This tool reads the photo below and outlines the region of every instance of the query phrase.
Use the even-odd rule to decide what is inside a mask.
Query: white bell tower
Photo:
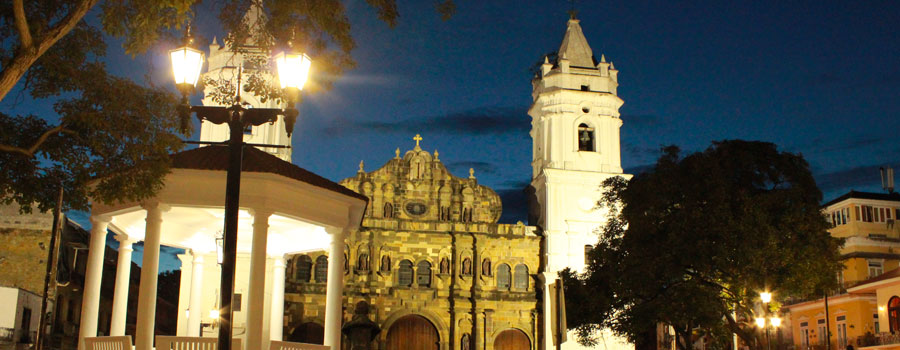
[[[607,211],[594,208],[602,194],[601,183],[612,176],[632,177],[622,173],[619,130],[622,124],[619,111],[624,102],[617,96],[618,72],[602,55],[597,61],[585,38],[578,20],[573,18],[567,22],[567,29],[556,58],[546,57],[533,80],[533,103],[528,112],[532,119],[531,136],[533,140],[532,183],[536,197],[530,209],[530,215],[544,232],[544,283],[553,283],[557,277],[557,272],[567,267],[582,273],[585,267],[585,251],[598,242],[600,228],[607,220]],[[550,318],[551,314],[550,303],[545,303],[545,333],[543,349],[548,350],[554,349]],[[633,348],[629,343],[606,334],[598,348],[614,349]],[[562,349],[581,349],[571,332]],[[549,288],[545,288],[545,300],[550,300]]]
[[[215,81],[233,84],[246,84],[251,69],[256,69],[254,62],[246,59],[244,53],[236,53],[226,45],[220,46],[214,37],[209,47],[208,66],[208,71],[201,76],[205,78],[209,78]],[[274,123],[268,123],[257,126],[252,126],[249,133],[245,133],[244,139],[246,143],[291,146],[291,137],[288,136],[282,116],[278,116],[278,120]],[[220,142],[229,140],[230,134],[228,124],[214,124],[204,120],[201,124],[200,141]],[[258,96],[241,91],[241,100],[255,108],[286,108],[286,103],[276,103],[270,99],[263,103]],[[264,13],[255,1],[244,18],[244,22],[252,30],[261,22],[266,20]],[[291,148],[258,147],[259,149],[279,157],[283,160],[291,163]],[[212,98],[214,87],[206,86],[202,103],[206,106],[224,106]],[[266,73],[261,73],[269,82],[276,79],[273,75]],[[250,44],[250,51],[254,45]]]

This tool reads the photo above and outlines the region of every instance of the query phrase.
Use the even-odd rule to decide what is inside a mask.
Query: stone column
[[[78,350],[84,350],[83,338],[87,337],[93,337],[97,336],[98,317],[100,298],[100,291],[107,230],[110,218],[103,216],[92,216],[90,220],[92,224],[86,269],[82,302]]]
[[[132,245],[135,241],[128,236],[120,234],[115,237],[119,242],[117,267],[110,328],[110,336],[120,336],[124,335],[127,311],[127,306],[131,267],[132,251]]]
[[[343,228],[326,228],[332,239],[328,263],[327,283],[324,338],[324,345],[329,346],[334,350],[341,350],[341,330],[343,317],[342,310],[343,284],[343,258],[344,238],[347,233]]]
[[[263,337],[262,339],[265,293],[266,261],[266,256],[268,228],[268,220],[272,213],[268,211],[255,210],[254,214],[252,243],[250,261],[250,272],[248,293],[247,322],[247,335],[246,340],[247,342],[246,349],[264,348]]]
[[[204,264],[204,256],[192,250],[193,259],[192,264],[190,291],[189,296],[187,336],[201,336],[201,318],[203,314],[202,309],[203,274]]]
[[[284,255],[274,258],[272,284],[272,294],[270,316],[270,340],[274,340],[281,341],[283,337],[284,303],[285,281],[285,262]]]
[[[135,350],[153,350],[158,274],[162,217],[163,207],[157,202],[144,203],[143,207],[147,212],[142,265],[138,301],[136,330],[135,335]]]

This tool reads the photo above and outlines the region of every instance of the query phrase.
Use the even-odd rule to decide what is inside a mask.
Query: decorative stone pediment
[[[419,144],[422,137],[415,135],[416,146],[400,156],[399,148],[395,153],[395,157],[380,168],[370,172],[364,171],[362,162],[356,176],[342,180],[340,184],[369,198],[369,206],[365,216],[372,218],[429,221],[496,223],[502,212],[501,198],[491,189],[478,183],[471,169],[468,179],[454,176],[439,159],[439,152],[431,153],[422,149]]]

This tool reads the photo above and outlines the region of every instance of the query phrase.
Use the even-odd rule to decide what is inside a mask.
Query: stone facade
[[[418,314],[437,329],[439,349],[492,349],[500,333],[511,329],[521,331],[527,338],[531,348],[536,348],[540,316],[537,273],[540,267],[540,239],[533,226],[497,224],[503,207],[499,197],[492,189],[479,185],[471,170],[467,179],[453,176],[439,160],[438,152],[430,153],[422,150],[417,136],[416,146],[401,157],[398,149],[394,157],[378,170],[365,172],[362,163],[356,176],[343,180],[341,184],[371,198],[361,229],[347,237],[344,260],[344,321],[349,321],[354,305],[363,300],[372,305],[371,319],[383,329],[374,343],[376,349],[391,349],[391,326],[405,316]],[[285,340],[316,342],[315,335],[324,320],[325,288],[323,269],[327,266],[325,251],[292,256],[289,260],[285,299],[286,305]]]

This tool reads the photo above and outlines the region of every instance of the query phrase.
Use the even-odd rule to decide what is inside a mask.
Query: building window
[[[578,126],[578,139],[579,151],[586,151],[591,152],[595,151],[594,144],[594,128],[590,127],[586,124],[583,123]]]
[[[398,280],[398,284],[402,286],[409,286],[412,284],[413,272],[413,267],[412,263],[408,260],[402,260],[399,264],[398,269],[399,267]]]
[[[889,299],[888,304],[888,309],[889,331],[893,333],[894,332],[900,331],[900,297],[894,296]]]
[[[312,264],[312,261],[310,257],[306,255],[301,255],[298,259],[296,266],[295,275],[295,280],[305,283],[310,281]]]
[[[828,339],[827,332],[826,321],[825,319],[821,319],[817,321],[818,331],[818,335],[819,345],[826,345],[826,343]]]
[[[883,272],[883,261],[869,260],[868,261],[868,271],[869,275],[868,276],[869,278],[878,276],[882,274]]]
[[[528,283],[529,285],[528,277],[529,279],[528,269],[526,265],[522,264],[517,264],[514,270],[514,285],[517,290],[521,290],[523,291],[528,289]]]
[[[417,264],[416,279],[418,286],[425,287],[431,287],[431,277],[432,273],[431,268],[431,264],[426,261],[422,261]]]
[[[801,344],[803,349],[807,348],[809,345],[809,335],[808,322],[802,322],[800,323],[801,333]]]
[[[878,315],[879,314],[875,313],[873,314],[874,326],[874,333],[879,333],[880,331],[880,327]]]
[[[323,255],[317,257],[315,264],[315,277],[314,275],[315,282],[320,283],[327,282],[328,260],[327,256]]]
[[[590,262],[590,253],[593,249],[593,245],[585,245],[584,248],[584,261],[585,265],[588,265]]]
[[[511,278],[510,273],[510,269],[509,265],[505,264],[500,264],[497,268],[497,286],[498,290],[510,290],[510,280]]]

